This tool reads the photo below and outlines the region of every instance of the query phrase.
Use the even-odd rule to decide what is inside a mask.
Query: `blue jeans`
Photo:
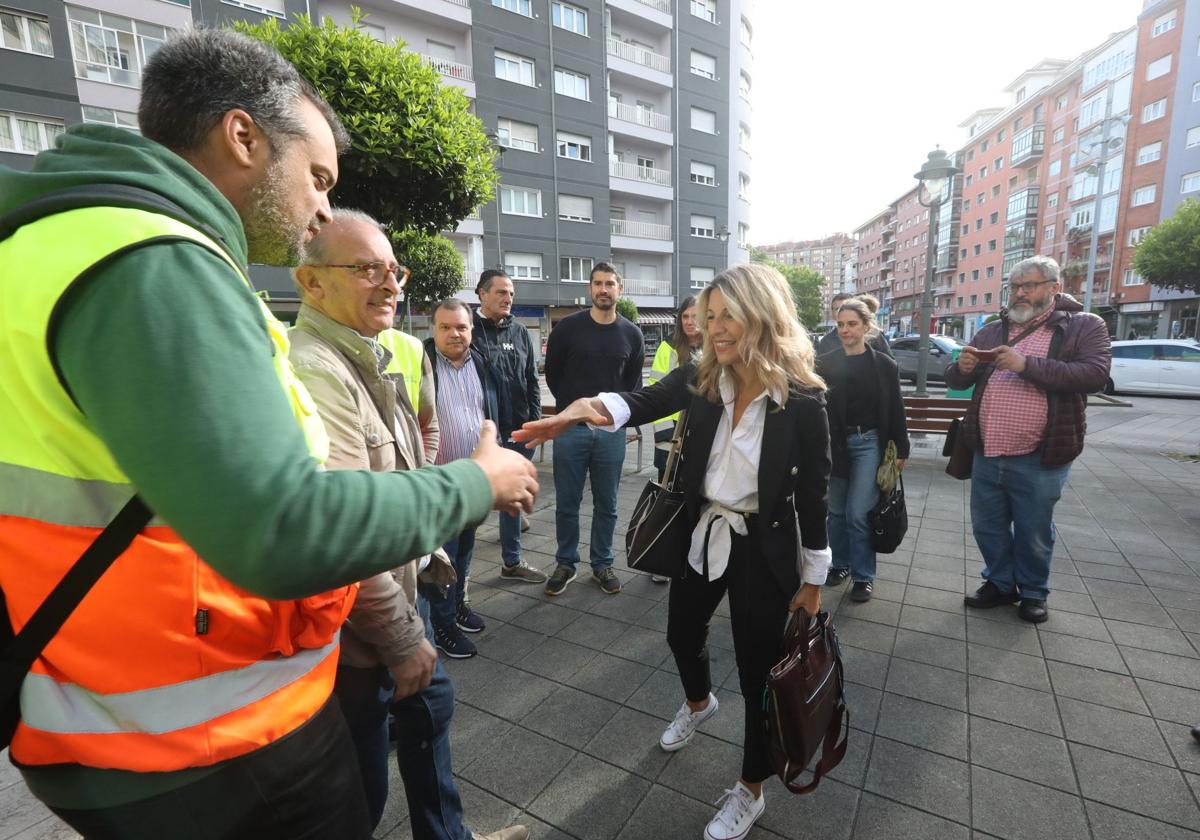
[[[387,716],[389,709],[397,724],[397,760],[405,790],[414,840],[471,840],[471,832],[463,825],[463,808],[452,771],[449,730],[454,704],[454,688],[439,659],[429,686],[414,695],[395,702],[390,701],[395,684],[387,667],[359,668],[339,667],[334,690],[341,704],[357,750],[372,826],[378,826],[388,794],[387,754],[388,750]],[[426,624],[426,637],[433,639],[428,601],[418,595],[418,610]]]
[[[1068,477],[1070,465],[1043,467],[1040,452],[1019,456],[986,457],[977,450],[972,465],[971,509],[974,536],[985,563],[983,578],[991,581],[1001,591],[1007,593],[1017,590],[1021,596],[1044,600],[1048,594],[1048,580],[1056,532],[1053,522],[1053,511]]]
[[[465,599],[466,586],[475,542],[475,529],[471,528],[464,531],[445,545],[444,549],[451,561],[457,576],[457,581],[443,596],[439,593],[429,595],[429,607],[433,624],[436,629],[446,630],[454,625],[458,608],[462,605]]]
[[[625,452],[625,429],[619,429],[614,433],[591,429],[585,425],[577,425],[570,428],[554,441],[553,470],[556,498],[557,563],[574,569],[579,560],[579,512],[585,480],[589,473],[594,508],[590,539],[590,560],[593,570],[598,571],[613,566],[612,544],[617,512],[617,494]]]
[[[502,561],[505,566],[511,567],[517,565],[521,559],[521,514],[515,515],[499,512],[499,529]],[[527,449],[524,443],[508,441],[503,444],[504,448],[518,452],[528,459],[533,459],[533,450]]]
[[[853,432],[848,434],[847,443],[849,470],[847,477],[831,476],[829,489],[828,538],[832,554],[832,568],[851,570],[852,581],[873,581],[876,573],[876,554],[873,549],[868,514],[878,502],[880,493],[875,477],[881,460],[877,430],[871,429],[861,433]]]

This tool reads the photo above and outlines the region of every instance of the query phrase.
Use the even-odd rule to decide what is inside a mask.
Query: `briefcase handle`
[[[814,617],[803,609],[798,609],[792,612],[784,633],[785,652],[789,658],[798,652],[801,662],[806,662],[809,654],[809,641],[811,637],[811,630],[814,623],[820,625],[828,620],[828,612],[818,612]]]

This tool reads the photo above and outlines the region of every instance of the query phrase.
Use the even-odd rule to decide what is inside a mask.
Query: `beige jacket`
[[[405,389],[392,377],[381,373],[390,357],[388,351],[307,305],[302,305],[290,337],[292,345],[289,357],[296,372],[314,398],[330,439],[330,453],[325,465],[329,469],[352,469],[379,472],[419,468],[427,463],[420,427]],[[403,661],[425,637],[424,626],[415,609],[418,558],[397,558],[397,568],[362,582],[354,606],[343,629],[340,664],[367,668],[380,663],[390,666]],[[440,549],[433,554],[421,580],[445,587],[455,580],[455,573],[446,555]]]

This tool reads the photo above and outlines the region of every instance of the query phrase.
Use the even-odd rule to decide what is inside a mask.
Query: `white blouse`
[[[708,558],[708,580],[718,580],[727,569],[733,533],[745,536],[748,532],[745,515],[759,513],[758,475],[762,452],[762,441],[769,396],[765,390],[753,399],[734,429],[733,414],[736,394],[732,374],[722,370],[719,387],[723,408],[709,456],[701,493],[706,500],[692,536],[688,559],[690,567],[699,574],[704,574],[704,552],[707,542]],[[831,549],[812,550],[801,546],[797,533],[799,547],[798,568],[802,582],[823,586],[832,558]],[[599,428],[614,433],[628,422],[630,415],[629,405],[615,393],[601,393],[599,397],[613,418],[614,424]],[[783,402],[782,395],[770,395],[777,405]]]

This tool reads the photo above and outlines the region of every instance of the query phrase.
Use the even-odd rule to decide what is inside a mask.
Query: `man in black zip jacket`
[[[496,384],[499,414],[497,423],[502,445],[532,459],[532,451],[511,440],[511,433],[526,422],[541,418],[541,396],[533,344],[528,332],[511,314],[515,294],[513,282],[502,270],[488,269],[483,271],[476,289],[481,304],[474,313],[472,347],[482,355]],[[501,513],[499,523],[502,558],[501,578],[534,584],[546,583],[546,575],[521,560],[521,517]]]

